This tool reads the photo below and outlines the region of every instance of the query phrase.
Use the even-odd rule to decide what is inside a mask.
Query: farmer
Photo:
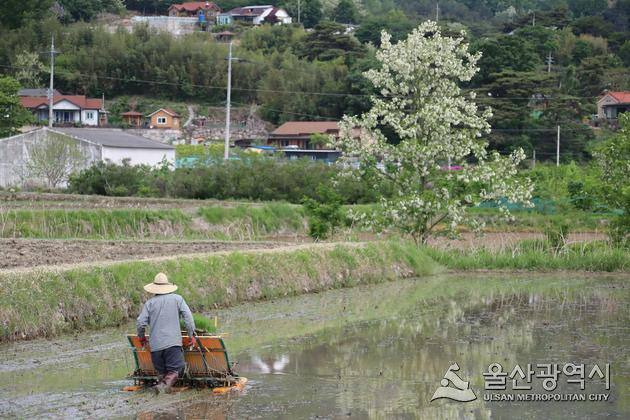
[[[186,330],[193,346],[197,344],[194,334],[195,326],[192,314],[183,297],[175,293],[177,286],[169,282],[167,276],[163,273],[158,273],[155,277],[153,282],[144,286],[144,290],[154,295],[144,305],[140,314],[137,319],[137,333],[143,348],[148,343],[145,334],[146,327],[150,324],[150,333],[149,342],[152,362],[158,374],[158,382],[154,388],[156,393],[169,392],[183,370],[185,366],[183,354],[180,324],[180,316],[184,318]]]

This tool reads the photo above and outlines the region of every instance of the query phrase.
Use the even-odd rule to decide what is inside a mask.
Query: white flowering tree
[[[380,66],[363,74],[374,85],[379,95],[371,97],[372,109],[358,118],[345,116],[341,123],[340,136],[336,144],[344,153],[345,159],[359,159],[361,176],[387,179],[394,187],[394,197],[382,200],[379,210],[380,216],[362,214],[364,221],[380,220],[384,225],[395,227],[408,234],[418,243],[425,243],[433,233],[455,233],[458,226],[467,223],[477,228],[481,226],[465,209],[487,200],[497,200],[504,215],[510,217],[506,201],[530,205],[531,185],[529,181],[516,179],[518,164],[525,158],[522,149],[503,157],[487,151],[487,142],[481,137],[491,129],[487,121],[491,114],[490,110],[480,111],[474,101],[474,93],[465,94],[460,87],[460,83],[469,81],[478,70],[476,64],[481,54],[470,54],[462,33],[458,38],[442,36],[436,22],[426,22],[413,31],[407,39],[392,45],[389,34],[383,32],[381,47],[376,56]],[[387,130],[398,138],[394,141],[385,136]]]

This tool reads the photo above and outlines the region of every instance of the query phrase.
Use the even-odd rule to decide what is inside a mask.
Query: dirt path
[[[271,248],[286,245],[282,242],[233,242],[211,241],[193,241],[179,242],[175,241],[101,240],[59,240],[37,239],[0,239],[0,270],[22,267],[28,268],[64,264],[89,263],[97,262],[148,258],[183,254],[216,252],[221,251]]]
[[[153,242],[149,242],[149,244],[165,251],[159,255],[155,252],[142,256],[131,258],[129,253],[117,254],[120,258],[107,260],[100,258],[79,262],[70,262],[42,265],[29,265],[15,266],[8,268],[0,269],[0,274],[25,273],[33,270],[60,271],[76,268],[97,266],[101,267],[122,262],[153,261],[163,261],[175,258],[196,258],[210,255],[224,255],[236,251],[263,253],[294,251],[309,248],[332,248],[339,245],[348,246],[363,246],[365,242],[337,242],[294,244],[275,242],[207,242],[208,246],[204,251],[199,250],[195,251],[191,250],[190,243],[173,243],[180,247],[180,253],[174,250],[168,251],[168,245],[164,248],[159,247],[169,243]],[[41,261],[41,257],[35,261]]]
[[[312,246],[313,242],[308,237],[272,237],[265,241],[218,241],[204,240],[182,241],[109,240],[68,240],[46,239],[0,239],[0,272],[5,270],[38,268],[60,265],[90,264],[101,262],[146,259],[184,255],[196,255],[226,251],[259,249],[284,249],[291,247]],[[482,236],[466,233],[459,239],[438,238],[430,240],[429,245],[444,249],[467,249],[484,248],[498,251],[513,247],[519,240],[543,238],[542,234],[523,232],[509,232],[507,233],[489,233]],[[605,234],[586,232],[571,234],[568,239],[568,243],[606,239]],[[359,238],[359,242],[367,242],[379,239],[373,235],[364,235]]]
[[[195,117],[195,110],[193,106],[189,104],[187,106],[188,113],[188,117],[186,121],[184,122],[183,127],[185,128],[189,126],[192,122],[192,121]]]
[[[90,195],[22,192],[13,193],[7,192],[0,192],[0,211],[11,209],[44,210],[65,209],[100,209],[104,210],[121,209],[144,209],[148,210],[171,209],[194,209],[205,206],[211,206],[234,207],[238,205],[263,206],[265,203],[233,200],[221,200],[209,199],[205,200],[185,199],[128,197],[121,197]]]

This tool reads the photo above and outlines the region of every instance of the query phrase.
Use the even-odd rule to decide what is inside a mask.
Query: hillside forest
[[[505,153],[522,146],[528,155],[535,149],[539,160],[555,158],[556,127],[561,126],[563,141],[562,161],[589,160],[593,145],[608,132],[605,126],[592,129],[597,99],[603,90],[630,90],[630,39],[628,27],[630,0],[469,0],[383,0],[311,0],[302,3],[301,24],[253,27],[238,24],[177,37],[139,25],[132,31],[116,26],[116,21],[138,14],[164,14],[173,1],[157,0],[40,0],[5,0],[0,21],[0,73],[15,77],[23,87],[47,87],[50,38],[55,36],[56,57],[55,86],[60,92],[112,97],[142,95],[167,100],[219,106],[225,102],[227,44],[216,40],[212,33],[228,29],[236,33],[232,97],[235,106],[257,105],[261,116],[275,125],[290,120],[337,120],[345,114],[360,114],[370,107],[370,95],[378,95],[361,73],[377,65],[375,54],[382,30],[391,33],[394,40],[402,39],[421,22],[437,19],[443,33],[459,36],[463,32],[473,51],[482,53],[477,76],[463,88],[476,92],[480,106],[493,108],[491,147]],[[284,8],[295,17],[297,13],[297,0],[265,1]],[[248,1],[227,0],[216,2],[223,10],[252,3]]]

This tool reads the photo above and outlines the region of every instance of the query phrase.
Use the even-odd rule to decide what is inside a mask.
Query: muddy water
[[[119,390],[128,383],[124,378],[134,367],[122,335],[132,327],[51,340],[0,346],[0,417],[4,417],[255,418],[584,418],[630,417],[630,292],[626,277],[617,276],[528,274],[483,276],[453,275],[375,285],[237,307],[217,312],[233,359],[239,360],[238,372],[251,379],[244,393],[221,396],[192,391],[157,398],[147,393],[126,393]],[[540,395],[607,395],[607,401],[486,401],[492,396],[512,394],[511,378],[507,380],[507,391],[485,391],[483,374],[491,363],[500,363],[508,373],[518,364],[525,372],[529,363],[536,371],[530,383],[532,390],[516,392]],[[595,363],[605,371],[605,364],[610,364],[610,391],[600,377],[586,378],[584,392],[579,384],[566,384],[567,376],[559,375],[556,390],[545,391],[537,364],[549,363],[563,365],[569,363],[586,364],[586,377]],[[451,364],[455,363],[461,368],[455,373],[468,384],[476,399],[469,403],[440,399],[429,402]]]

